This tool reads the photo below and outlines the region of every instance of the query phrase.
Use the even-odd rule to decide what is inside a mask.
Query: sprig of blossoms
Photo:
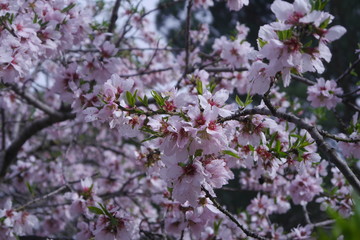
[[[342,94],[343,94],[343,90],[337,86],[336,82],[333,80],[329,80],[325,81],[322,77],[317,80],[317,83],[312,86],[308,87],[307,91],[308,95],[307,100],[310,101],[312,106],[315,107],[325,107],[330,110],[330,109],[334,108],[337,104],[341,102],[341,98],[337,97]]]
[[[258,44],[259,50],[253,53],[253,64],[250,69],[249,79],[252,83],[249,89],[253,94],[264,94],[269,88],[271,83],[280,78],[282,79],[285,87],[290,85],[291,73],[295,73],[316,72],[321,73],[325,70],[322,61],[330,62],[331,58],[331,53],[327,45],[333,41],[338,39],[347,31],[343,26],[335,26],[327,28],[332,21],[334,17],[330,14],[314,8],[309,0],[295,0],[293,4],[280,0],[275,0],[271,7],[271,9],[275,14],[278,21],[261,27],[259,31],[259,35]]]

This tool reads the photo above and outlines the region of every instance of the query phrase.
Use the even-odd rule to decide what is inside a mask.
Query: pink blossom
[[[338,88],[336,82],[333,80],[329,81],[325,81],[323,78],[319,78],[316,84],[307,88],[308,96],[307,101],[311,101],[311,105],[314,107],[325,107],[325,105],[327,109],[331,109],[335,107],[342,100],[337,96],[342,94],[343,92],[341,88]]]
[[[204,173],[205,171],[206,178],[208,182],[212,187],[216,188],[220,188],[224,185],[228,183],[228,180],[233,179],[234,175],[232,171],[226,166],[226,162],[224,160],[220,159],[215,159],[213,160],[209,160],[210,161],[208,164],[208,160],[206,160],[205,165]]]
[[[249,206],[248,204],[247,211],[251,214],[257,214],[261,215],[270,214],[276,210],[276,208],[272,199],[269,199],[266,195],[262,195],[258,194],[257,197],[251,200],[251,204]]]
[[[297,175],[295,179],[291,183],[289,188],[290,194],[294,203],[303,205],[313,200],[314,197],[323,191],[320,185],[322,183],[322,179],[318,178],[315,178],[305,173],[301,175]]]
[[[249,0],[227,0],[227,5],[230,10],[239,11],[244,5],[248,5],[249,4]]]

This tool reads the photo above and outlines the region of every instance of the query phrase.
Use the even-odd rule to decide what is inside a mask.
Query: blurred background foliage
[[[214,39],[224,35],[229,38],[236,35],[235,28],[237,22],[244,24],[250,29],[247,39],[253,47],[257,49],[257,45],[256,41],[260,27],[275,20],[275,17],[271,11],[270,7],[273,1],[267,0],[250,0],[249,6],[246,6],[238,12],[228,10],[226,6],[226,1],[218,1],[214,0],[214,6],[206,10],[200,8],[192,10],[191,27],[192,30],[198,30],[201,23],[208,23],[210,32],[208,43],[200,51],[210,53]],[[335,41],[331,46],[333,56],[331,63],[325,63],[326,72],[322,75],[326,80],[335,79],[340,76],[349,65],[356,60],[355,50],[359,49],[360,35],[360,0],[330,0],[325,10],[331,13],[335,18],[331,26],[338,25],[342,25],[347,29],[347,33],[339,40]],[[156,21],[157,30],[163,34],[172,47],[180,48],[184,48],[185,44],[185,35],[186,1],[159,0],[158,6],[161,10],[157,12]],[[351,120],[354,111],[344,104],[340,104],[335,111],[329,111],[325,108],[313,109],[312,113],[318,117],[318,123],[331,132],[346,132],[346,127]],[[256,196],[256,192],[239,190],[239,180],[237,176],[228,186],[228,189],[218,190],[218,194],[222,203],[226,205],[229,210],[233,212],[238,212],[245,209],[250,202],[250,200]],[[294,227],[296,223],[306,224],[302,207],[293,205],[290,211],[286,214],[280,215],[272,215],[271,221],[275,223],[280,223],[284,226],[285,230],[289,230]],[[297,99],[305,108],[305,114],[309,113],[309,104],[306,99],[307,96],[306,91],[307,87],[303,84],[293,80],[289,88],[281,88],[281,90],[286,91],[290,101]],[[340,84],[345,93],[349,92],[359,87],[360,65],[358,65],[353,72],[353,74],[346,77]],[[320,211],[317,203],[311,203],[308,207],[312,221],[314,222],[323,220],[327,218],[327,214]],[[314,73],[309,73],[304,76],[315,81],[320,75]],[[346,100],[355,104],[357,99],[360,103],[360,96],[355,96]],[[343,121],[343,125],[338,123]]]

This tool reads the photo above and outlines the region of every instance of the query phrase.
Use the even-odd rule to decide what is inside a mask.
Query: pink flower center
[[[206,121],[203,115],[201,115],[203,114],[199,115],[195,121],[198,126],[200,126],[205,125]]]
[[[192,164],[190,164],[184,167],[183,168],[184,175],[190,176],[194,176],[196,172],[196,169],[194,165]]]
[[[216,122],[217,121],[211,121],[209,124],[208,129],[213,130],[213,131],[216,130],[217,127]]]

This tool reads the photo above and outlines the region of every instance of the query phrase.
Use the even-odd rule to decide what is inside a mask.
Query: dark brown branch
[[[21,236],[17,237],[20,239],[18,240],[74,240],[71,238],[59,238],[45,237],[29,235],[30,236]]]
[[[169,67],[167,68],[159,69],[155,69],[147,71],[141,71],[137,73],[131,74],[118,75],[121,77],[131,77],[143,75],[156,73],[161,72],[173,70],[173,68]]]
[[[293,74],[291,74],[291,77],[296,80],[306,84],[306,85],[311,86],[315,84],[316,83],[306,78]]]
[[[360,88],[356,89],[354,91],[347,93],[344,94],[339,96],[340,97],[345,98],[350,96],[358,92],[360,92]]]
[[[0,159],[0,178],[4,177],[10,165],[16,161],[16,157],[18,153],[21,149],[24,143],[28,140],[33,136],[42,130],[54,124],[67,120],[74,119],[76,114],[67,113],[63,113],[58,116],[48,116],[33,122],[22,130],[19,135],[11,144],[6,150],[4,154],[3,159]]]
[[[28,103],[41,110],[49,115],[56,117],[58,117],[58,118],[62,116],[62,113],[60,113],[56,110],[54,109],[50,106],[42,102],[30,94],[27,93],[17,88],[16,86],[10,85],[10,88],[18,95],[27,101]]]
[[[347,164],[346,162],[339,157],[334,148],[330,147],[326,142],[323,137],[315,127],[307,123],[303,120],[292,114],[278,111],[273,116],[293,123],[299,128],[307,130],[311,136],[316,142],[319,149],[327,156],[329,161],[333,163],[342,173],[349,183],[354,189],[360,195],[360,182],[354,173]],[[272,112],[270,110],[262,108],[255,108],[251,109],[247,109],[240,111],[233,115],[222,119],[218,122],[223,122],[231,120],[235,120],[242,116],[258,114],[263,115],[272,115]]]
[[[262,240],[271,239],[266,237],[265,237],[258,235],[258,234],[247,229],[239,223],[237,219],[228,211],[221,206],[213,196],[203,187],[202,186],[202,190],[206,193],[206,197],[207,197],[213,202],[214,206],[229,218],[234,223],[248,236],[257,239]]]
[[[190,48],[190,33],[191,15],[191,10],[193,2],[194,1],[190,0],[188,1],[187,12],[186,20],[185,33],[185,65],[184,76],[188,73],[189,63],[189,58],[190,52],[189,54]]]
[[[113,30],[114,32],[116,26],[116,22],[118,18],[118,11],[120,6],[121,0],[116,0],[116,1],[113,8],[112,13],[110,20],[109,27],[108,26],[108,31],[109,33],[113,33]],[[110,37],[109,35],[108,37]],[[108,38],[107,40],[109,40]]]
[[[1,142],[2,142],[1,146],[1,150],[4,151],[6,147],[6,135],[5,137],[6,132],[6,130],[5,132],[6,127],[5,112],[3,108],[0,109],[1,119],[1,124],[2,122],[1,131],[1,135],[2,139]]]
[[[273,84],[273,82],[272,82],[267,92],[264,94],[262,98],[265,104],[268,108],[271,111],[272,115],[276,115],[276,111],[275,107],[271,104],[269,97],[268,97],[272,86]]]
[[[345,138],[339,137],[335,135],[329,133],[324,130],[318,130],[320,134],[324,136],[325,137],[333,139],[337,141],[347,142],[352,143],[360,142],[360,138]]]
[[[134,15],[136,12],[137,11],[132,11],[132,12],[127,19],[124,25],[124,27],[121,35],[115,44],[115,47],[119,47],[121,43],[125,36],[132,28],[131,24],[129,24],[131,19]],[[138,9],[138,7],[141,2],[140,0],[135,7],[135,9]]]
[[[249,70],[246,68],[234,68],[236,69],[228,68],[224,68],[218,67],[220,68],[205,68],[203,69],[207,71],[208,72],[213,73],[230,72],[241,72]]]

